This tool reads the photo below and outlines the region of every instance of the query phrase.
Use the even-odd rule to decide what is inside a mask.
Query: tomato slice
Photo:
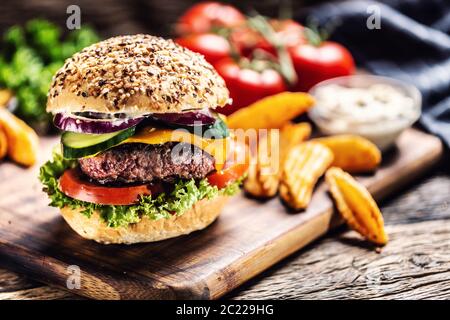
[[[209,184],[216,186],[221,189],[241,178],[247,171],[249,166],[249,153],[248,149],[245,145],[237,143],[235,140],[232,144],[232,149],[229,157],[225,163],[223,169],[215,172],[207,176]],[[238,162],[238,159],[243,158],[238,156],[241,152],[245,152],[244,162],[242,164],[242,161]]]
[[[208,182],[212,185],[214,185],[221,189],[225,187],[231,183],[236,181],[244,175],[248,168],[248,164],[234,164],[226,168],[225,168],[212,174],[207,176]]]
[[[103,186],[81,179],[80,172],[76,169],[69,169],[64,172],[59,181],[59,188],[65,195],[78,200],[105,205],[130,205],[136,203],[142,194],[146,196],[158,194],[164,191],[163,186],[159,184],[153,185],[142,185],[122,187],[117,187]]]

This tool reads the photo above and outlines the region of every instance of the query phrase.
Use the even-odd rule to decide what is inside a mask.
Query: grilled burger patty
[[[102,184],[115,183],[144,183],[156,181],[172,182],[177,179],[201,179],[214,170],[214,158],[210,155],[199,148],[189,144],[173,142],[169,142],[161,145],[133,144],[124,144],[108,150],[94,157],[79,159],[81,171],[90,178]]]

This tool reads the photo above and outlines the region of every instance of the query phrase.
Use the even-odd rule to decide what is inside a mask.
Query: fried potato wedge
[[[352,173],[363,172],[369,172],[375,170],[381,162],[382,158],[381,153],[377,146],[367,139],[356,135],[335,135],[337,136],[332,136],[314,139],[312,140],[322,144],[331,149],[334,155],[334,160],[332,166],[338,167],[344,170]]]
[[[256,150],[252,153],[252,157],[249,168],[247,177],[244,182],[244,190],[251,195],[258,198],[269,198],[275,196],[278,190],[278,179],[280,168],[279,142],[280,138],[278,130],[269,130],[266,135],[259,138]]]
[[[0,109],[0,123],[6,135],[7,141],[8,156],[14,161],[25,166],[31,166],[36,162],[38,146],[39,142],[38,137],[34,130],[21,120],[5,109]]]
[[[8,148],[7,142],[7,138],[5,133],[3,129],[0,124],[0,160],[4,158],[6,156],[7,152],[7,146]]]
[[[311,125],[306,122],[294,124],[294,123],[289,122],[281,128],[281,137],[280,146],[281,150],[280,154],[282,158],[282,162],[284,159],[292,148],[293,147],[305,141],[310,137],[312,130]]]
[[[289,151],[292,147],[301,143],[308,139],[311,133],[311,126],[307,123],[300,123],[296,124],[288,123],[281,129],[278,141],[273,129],[269,130],[269,134],[260,139],[254,158],[250,167],[248,176],[244,183],[244,188],[247,193],[258,198],[269,198],[274,196],[278,193],[279,181],[281,176],[282,166]],[[278,154],[274,154],[272,147],[279,146]],[[279,156],[279,162],[272,157]]]
[[[331,150],[320,143],[312,142],[306,142],[292,148],[289,152],[283,165],[283,169],[280,182],[279,192],[282,199],[291,208],[296,210],[305,209],[308,205],[311,199],[314,188],[318,180],[325,172],[331,164],[333,160],[333,154]]]
[[[3,107],[5,107],[10,99],[12,98],[12,92],[10,90],[6,89],[0,89],[0,108]]]
[[[298,92],[285,92],[264,98],[244,108],[242,108],[227,117],[227,123],[230,128],[235,129],[241,128],[244,129],[265,129],[277,128],[279,129],[290,120],[302,114],[312,107],[314,100],[310,94]]]
[[[385,245],[388,241],[388,237],[384,229],[384,223],[382,215],[375,201],[366,188],[355,180],[351,175],[336,167],[332,167],[326,171],[326,180],[339,212],[349,227],[356,231],[368,240],[379,245]]]

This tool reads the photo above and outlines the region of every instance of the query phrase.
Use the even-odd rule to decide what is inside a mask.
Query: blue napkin
[[[375,74],[392,77],[409,82],[417,86],[423,96],[423,115],[420,120],[423,127],[432,133],[441,137],[448,147],[450,147],[450,0],[386,0],[381,2],[371,1],[349,1],[328,3],[311,8],[298,14],[295,18],[305,23],[312,20],[320,26],[333,26],[333,31],[331,39],[344,44],[353,54],[358,65]]]

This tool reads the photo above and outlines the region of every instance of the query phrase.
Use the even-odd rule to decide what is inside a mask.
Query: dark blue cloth
[[[393,77],[410,82],[417,86],[423,95],[423,115],[419,121],[426,129],[442,138],[446,144],[450,147],[450,0],[387,0],[379,2],[369,1],[354,1],[332,2],[311,8],[298,14],[297,18],[304,22],[312,19],[321,26],[333,25],[334,29],[331,39],[344,44],[352,52],[358,65],[375,74]],[[368,7],[374,5],[378,6],[380,13],[381,29],[369,29],[366,25],[369,16]]]

